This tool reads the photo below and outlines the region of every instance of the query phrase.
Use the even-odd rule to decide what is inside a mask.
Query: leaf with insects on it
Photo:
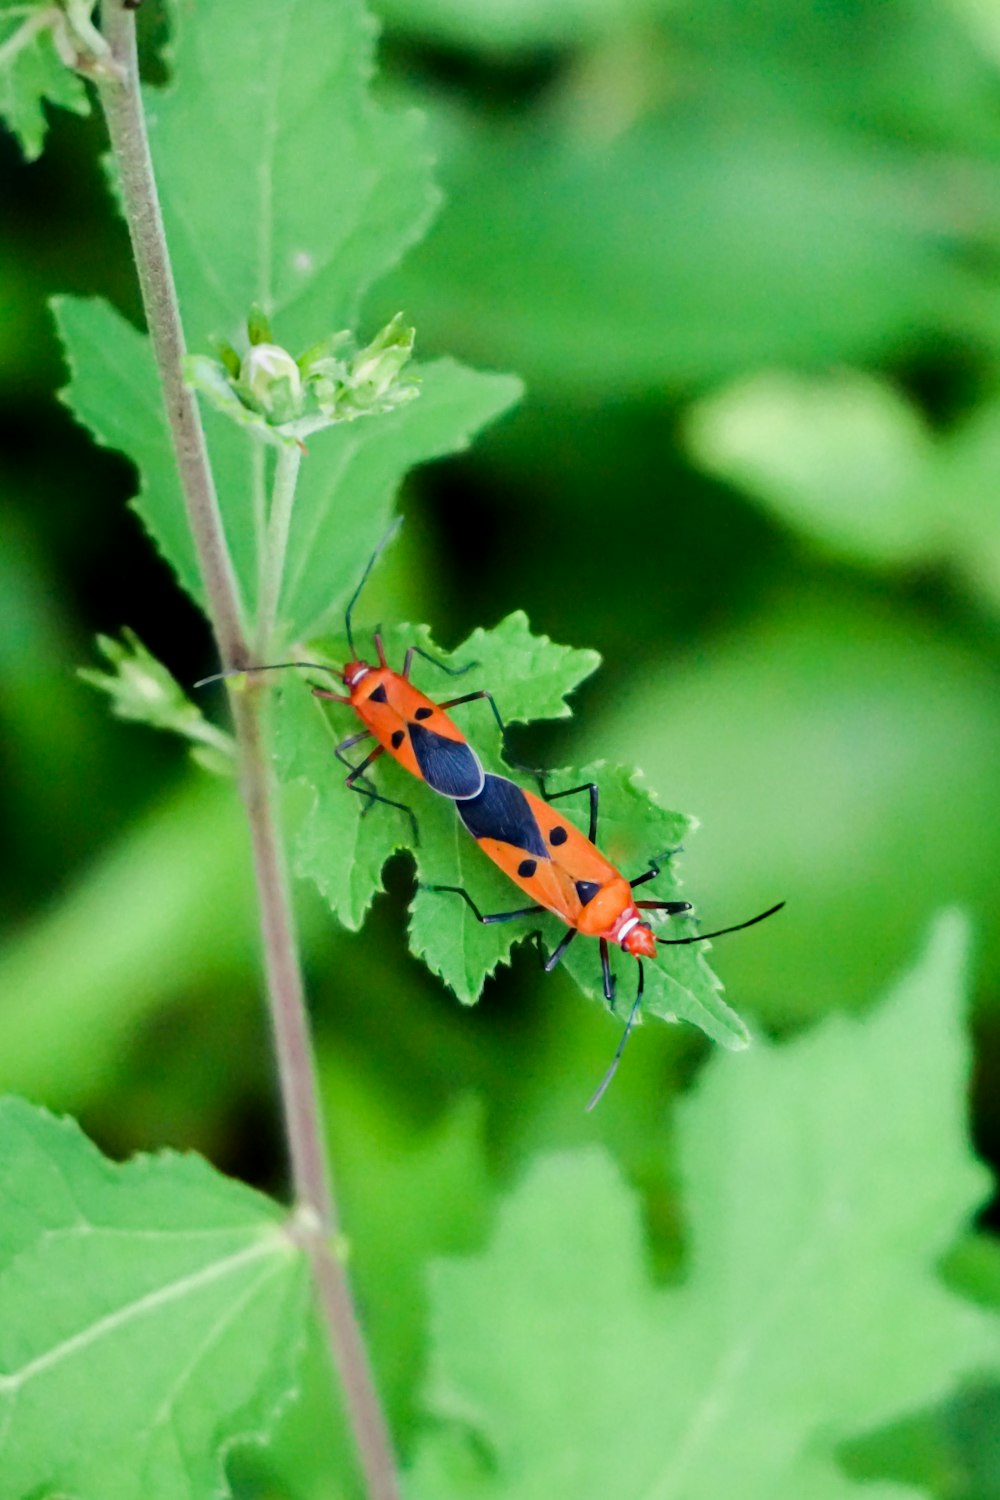
[[[344,924],[356,930],[381,882],[381,869],[394,850],[413,847],[412,823],[400,809],[376,801],[366,812],[367,798],[344,788],[347,769],[334,758],[334,746],[352,734],[364,732],[362,722],[347,705],[319,704],[302,682],[285,685],[275,711],[278,766],[282,781],[306,784],[308,801],[295,834],[296,873],[313,879]],[[433,698],[446,700],[489,687],[505,721],[563,717],[568,711],[565,698],[597,665],[596,653],[562,646],[530,634],[525,616],[518,611],[490,631],[477,630],[450,655],[436,647],[426,626],[396,625],[383,633],[388,660],[400,671],[407,648],[415,646],[449,666],[469,669],[452,678],[418,655],[413,658],[412,681]],[[452,802],[437,795],[383,753],[371,769],[371,784],[383,797],[411,808],[420,832],[420,878],[434,879],[434,870],[451,866],[432,852],[447,847],[483,859],[459,825]],[[487,702],[474,700],[451,711],[474,745],[499,745],[499,733]],[[490,967],[485,955],[495,947],[508,949],[518,934],[512,932],[504,946],[495,932],[484,947],[478,939],[469,941],[484,958],[472,966],[479,975],[474,993],[464,981],[455,985],[464,998],[473,999]],[[346,643],[337,638],[323,643],[332,660],[345,660]],[[371,738],[348,751],[352,764],[359,764],[376,743]]]
[[[218,1174],[200,1158],[166,1153],[117,1165],[104,1158],[71,1120],[56,1118],[15,1098],[0,1101],[0,1491],[5,1500],[59,1493],[94,1500],[206,1500],[225,1491],[221,1456],[235,1437],[265,1439],[279,1410],[294,1393],[308,1298],[307,1267],[281,1209],[267,1198]]]
[[[566,936],[567,928],[555,915],[541,913],[498,924],[481,924],[459,896],[420,888],[414,900],[409,945],[465,1002],[477,998],[486,977],[509,958],[513,945],[539,930],[546,955]],[[645,871],[653,858],[678,850],[694,820],[663,808],[641,787],[638,773],[597,763],[572,773],[553,773],[546,779],[550,793],[594,781],[599,789],[598,848],[630,878]],[[697,945],[660,949],[655,960],[644,960],[646,987],[642,1012],[671,1020],[686,1020],[729,1049],[747,1046],[750,1037],[743,1022],[721,998],[721,984]],[[455,817],[451,820],[422,819],[418,864],[421,883],[465,887],[484,915],[530,907],[532,897],[500,873]],[[586,994],[604,1003],[599,945],[592,937],[575,937],[561,964]],[[675,857],[662,860],[660,876],[643,887],[642,899],[689,899],[678,883]],[[626,1006],[630,1006],[639,974],[634,960],[615,948],[610,961]],[[555,803],[584,834],[589,827],[589,799],[585,791]],[[689,918],[673,918],[656,930],[663,936],[685,936],[698,930]]]
[[[26,158],[33,162],[41,153],[47,128],[45,103],[67,109],[79,115],[89,114],[89,102],[83,81],[60,56],[54,40],[54,28],[58,26],[66,37],[69,33],[69,19],[47,0],[0,0],[0,114],[19,141]]]
[[[716,1052],[679,1116],[678,1144],[688,1236],[683,1283],[665,1288],[650,1277],[641,1205],[608,1158],[594,1150],[552,1156],[535,1164],[502,1211],[493,1241],[482,1254],[432,1268],[432,1349],[426,1404],[436,1424],[423,1435],[407,1492],[413,1499],[548,1500],[555,1495],[598,1500],[716,1500],[735,1491],[744,1500],[918,1500],[918,1491],[894,1482],[856,1483],[840,1465],[844,1442],[911,1409],[940,1399],[971,1374],[1000,1371],[1000,1318],[950,1291],[940,1276],[940,1259],[982,1203],[989,1181],[970,1151],[965,1120],[969,1056],[962,1015],[967,942],[964,924],[952,916],[940,921],[918,966],[863,1020],[835,1017],[788,1046],[759,1045],[739,1057]]]

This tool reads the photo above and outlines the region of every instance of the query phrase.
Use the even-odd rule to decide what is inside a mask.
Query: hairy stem
[[[301,461],[301,449],[295,445],[278,447],[277,457],[266,531],[266,541],[262,556],[262,572],[258,605],[258,624],[256,648],[261,662],[266,661],[273,648],[273,638],[279,602],[296,487]]]
[[[270,1008],[299,1221],[303,1225],[332,1358],[339,1371],[370,1500],[399,1500],[390,1439],[352,1303],[345,1268],[332,1247],[338,1226],[326,1155],[317,1082],[267,745],[263,695],[259,690],[232,695],[242,793],[250,826]],[[184,337],[152,166],[139,87],[133,15],[117,0],[102,0],[102,28],[116,64],[115,76],[102,80],[101,93],[152,344],[192,532],[199,557],[208,609],[224,665],[238,668],[250,661],[242,607],[224,533],[202,428],[194,397],[183,380]]]

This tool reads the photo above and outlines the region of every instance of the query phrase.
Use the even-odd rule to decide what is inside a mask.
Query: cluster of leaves
[[[861,1437],[924,1408],[932,1432],[957,1381],[1000,1379],[1000,1309],[987,1244],[968,1239],[949,1286],[941,1280],[940,1259],[963,1234],[988,1185],[967,1144],[963,1102],[969,1063],[962,1018],[967,939],[961,921],[942,919],[920,963],[864,1021],[834,1019],[787,1047],[760,1046],[739,1059],[717,1054],[677,1121],[690,1271],[666,1290],[650,1278],[639,1205],[608,1159],[595,1147],[541,1158],[502,1202],[483,1252],[436,1266],[430,1285],[433,1352],[425,1399],[437,1422],[417,1446],[406,1492],[414,1496],[533,1496],[716,1497],[738,1469],[742,1493],[771,1500],[866,1495],[913,1500],[924,1491],[895,1481],[890,1441]],[[196,1158],[164,1155],[112,1166],[69,1123],[10,1100],[0,1107],[0,1441],[3,1500],[50,1492],[176,1500],[217,1492],[224,1456],[239,1440],[265,1432],[295,1389],[307,1321],[304,1259],[291,1223],[267,1200],[218,1176]],[[278,1486],[294,1485],[297,1444],[320,1460],[322,1493],[353,1494],[324,1412],[289,1442],[282,1423],[273,1456],[252,1459]],[[453,1175],[470,1151],[433,1148],[432,1172]],[[474,1118],[459,1127],[476,1156]],[[406,1176],[419,1182],[425,1170],[415,1159]]]

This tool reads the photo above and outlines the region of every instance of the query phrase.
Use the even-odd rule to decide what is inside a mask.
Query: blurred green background
[[[643,0],[383,0],[382,95],[426,110],[446,200],[431,234],[369,302],[370,327],[404,307],[425,357],[442,352],[526,377],[526,400],[465,457],[418,472],[400,500],[408,524],[363,601],[365,620],[428,620],[443,646],[519,607],[554,640],[598,648],[606,659],[567,727],[519,732],[515,748],[556,765],[605,758],[640,765],[663,802],[702,819],[683,860],[686,892],[713,926],[786,898],[783,916],[714,949],[730,1001],[756,1029],[787,1032],[835,1009],[862,1009],[913,956],[932,913],[954,901],[971,911],[978,935],[975,1132],[987,1157],[1000,1153],[1000,995],[1000,14],[984,0],[703,0],[693,7]],[[127,244],[102,186],[99,122],[54,116],[46,155],[30,168],[0,139],[0,422],[0,744],[4,856],[0,889],[0,1085],[77,1115],[107,1150],[194,1145],[223,1167],[280,1192],[284,1173],[256,954],[246,840],[231,786],[193,770],[179,745],[116,721],[73,669],[94,659],[92,635],[129,625],[185,684],[215,666],[207,632],[128,512],[129,467],[92,445],[54,398],[64,377],[45,301],[55,291],[102,294],[137,315]],[[596,1137],[606,1141],[644,1194],[662,1267],[677,1253],[668,1105],[706,1051],[696,1033],[648,1025],[633,1041],[617,1083],[594,1117],[582,1107],[612,1054],[617,1030],[559,974],[543,977],[527,952],[466,1012],[407,956],[403,931],[410,869],[400,860],[365,932],[339,935],[309,888],[297,892],[321,1061],[361,1290],[404,1445],[422,1353],[421,1258],[478,1243],[496,1187],[539,1149]],[[163,18],[148,0],[141,17],[153,67]]]

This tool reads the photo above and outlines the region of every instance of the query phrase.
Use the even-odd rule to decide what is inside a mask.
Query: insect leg
[[[477,666],[478,662],[472,662],[460,667],[452,667],[416,645],[409,647],[405,655],[402,673],[403,678],[408,680],[414,655],[418,655],[422,658],[446,673],[453,676],[460,676]]]
[[[482,914],[465,888],[448,885],[429,884],[421,887],[430,891],[452,893],[460,895],[471,910],[477,921],[483,924],[496,924],[533,914],[545,910],[541,905],[534,905],[508,912],[489,914]]]
[[[664,863],[682,851],[680,847],[662,852],[650,860],[647,870],[629,882],[633,888],[655,878],[660,874]]]
[[[415,817],[411,808],[402,803],[386,797],[380,793],[366,780],[361,779],[367,769],[384,751],[384,746],[378,745],[370,753],[345,779],[345,784],[349,789],[366,797],[368,802],[364,812],[370,811],[374,802],[379,802],[404,812],[410,820],[414,843],[419,845],[419,833]],[[342,746],[337,746],[335,752],[343,764],[350,764],[341,753]]]
[[[601,959],[604,995],[611,1011],[615,1012],[615,978],[611,970],[608,939],[600,938],[600,955]]]
[[[318,698],[343,704],[351,704],[350,697],[343,696],[324,689],[313,687],[311,690],[312,694]]]

